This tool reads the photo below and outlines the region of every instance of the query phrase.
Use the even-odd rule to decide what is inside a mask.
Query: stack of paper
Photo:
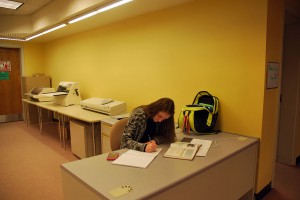
[[[205,157],[212,143],[212,141],[210,140],[196,139],[192,139],[191,143],[193,144],[197,144],[201,145],[201,146],[198,151],[196,155],[196,156],[200,156]]]

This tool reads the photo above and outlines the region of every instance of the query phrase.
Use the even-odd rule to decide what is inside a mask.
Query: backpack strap
[[[183,109],[184,115],[188,117],[187,119],[189,123],[191,129],[192,127],[192,130],[195,130],[194,123],[194,112],[190,112],[192,111],[203,110],[207,110],[208,112],[208,117],[206,122],[207,126],[210,126],[212,122],[213,117],[213,113],[207,108],[202,106],[194,105],[186,105]]]
[[[214,105],[215,105],[213,110],[212,113],[214,114],[218,113],[219,99],[217,97],[213,96],[214,101]]]
[[[205,91],[202,91],[198,92],[198,93],[195,97],[192,104],[198,104],[198,101],[200,97],[205,95],[212,96],[209,92]]]
[[[183,118],[183,127],[182,129],[184,133],[189,134],[190,130],[190,125],[189,116],[191,112],[190,110],[184,110],[183,113],[184,117]]]

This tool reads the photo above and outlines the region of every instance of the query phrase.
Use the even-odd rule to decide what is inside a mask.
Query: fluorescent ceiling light
[[[98,11],[97,9],[97,13],[100,13],[108,10],[119,6],[127,3],[133,1],[131,0],[122,0],[118,2],[112,4],[99,9]]]
[[[66,26],[66,24],[63,24],[59,25],[55,27],[40,33],[27,38],[26,37],[26,41],[27,41],[40,36],[48,33],[58,29],[62,28]]]
[[[0,37],[0,40],[6,40],[19,41],[26,41],[24,39],[14,38],[12,38]]]
[[[74,23],[78,21],[82,20],[100,13],[111,9],[133,1],[134,0],[120,0],[120,1],[113,3],[107,6],[103,7],[84,15],[77,18],[68,22],[70,24]],[[31,36],[24,39],[19,39],[22,41],[28,41],[40,36],[51,32],[58,29],[65,27],[67,24],[66,25],[65,23],[60,25],[45,31]],[[8,38],[0,37],[0,40],[4,39],[5,40],[20,40],[18,39]],[[12,2],[14,1],[4,0],[0,0],[0,7],[2,2]],[[24,3],[13,2],[18,4],[20,6]]]
[[[92,12],[87,14],[74,19],[74,20],[69,21],[68,23],[71,24],[87,18],[95,15],[100,13],[111,9],[127,3],[132,1],[134,0],[122,0],[117,2],[104,7]]]
[[[23,3],[13,1],[7,0],[0,0],[0,7],[11,9],[15,9],[15,10],[19,8]]]
[[[97,14],[99,14],[95,11],[92,12],[77,18],[68,22],[70,24],[77,22],[90,17],[96,15]]]

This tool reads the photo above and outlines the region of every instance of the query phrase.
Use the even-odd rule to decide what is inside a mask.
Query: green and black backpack
[[[190,130],[197,133],[210,133],[214,132],[215,133],[214,129],[218,116],[218,110],[219,102],[218,98],[210,94],[209,92],[205,91],[200,91],[195,97],[193,103],[189,105],[186,105],[183,107],[178,119],[178,124],[181,129],[186,133],[189,133]]]

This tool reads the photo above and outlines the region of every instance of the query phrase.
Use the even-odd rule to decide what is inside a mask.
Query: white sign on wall
[[[271,62],[269,62],[267,68],[267,89],[276,88],[278,87],[279,71],[279,63]]]

